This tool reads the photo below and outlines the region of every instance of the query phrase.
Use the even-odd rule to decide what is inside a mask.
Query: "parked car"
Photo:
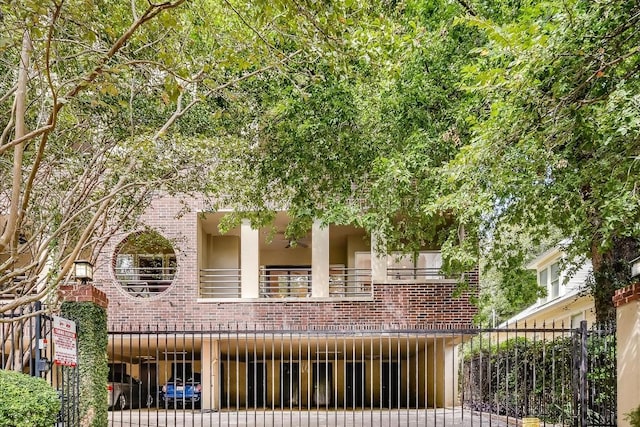
[[[162,397],[164,401],[165,407],[184,407],[199,408],[201,403],[201,394],[202,390],[201,381],[201,375],[198,373],[194,373],[186,379],[186,381],[178,377],[171,377],[168,381],[162,388]]]
[[[108,391],[108,407],[111,411],[113,409],[120,410],[148,406],[152,403],[149,401],[151,396],[143,396],[143,390],[141,381],[126,374],[109,372],[107,389]]]

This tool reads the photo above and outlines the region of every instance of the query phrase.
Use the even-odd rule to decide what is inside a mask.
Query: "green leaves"
[[[637,152],[637,128],[638,106],[629,94],[638,92],[636,81],[632,82],[627,77],[638,74],[637,55],[629,53],[638,36],[628,32],[628,25],[635,25],[637,7],[622,1],[588,2],[576,1],[562,7],[557,2],[545,1],[521,9],[515,19],[501,24],[489,19],[466,18],[464,23],[480,29],[488,36],[488,42],[474,51],[480,54],[475,63],[464,69],[468,89],[485,95],[491,102],[491,115],[475,124],[473,144],[455,162],[461,180],[475,183],[476,188],[496,200],[508,201],[492,218],[497,224],[521,225],[524,233],[537,233],[542,228],[557,227],[563,235],[572,238],[571,256],[597,257],[611,250],[620,236],[638,239],[638,194],[630,188],[637,186],[635,156]],[[498,250],[496,256],[506,255]]]
[[[44,379],[33,377],[23,373],[9,370],[0,370],[0,386],[3,392],[0,398],[0,426],[7,427],[45,427],[53,424],[60,409],[60,400],[55,390]]]

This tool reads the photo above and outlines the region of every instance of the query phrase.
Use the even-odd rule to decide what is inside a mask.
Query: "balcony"
[[[217,229],[224,213],[211,213],[199,217],[199,299],[235,298],[272,300],[293,299],[301,300],[323,298],[340,299],[373,297],[373,283],[397,284],[437,282],[450,279],[441,275],[442,258],[439,251],[426,249],[411,255],[393,253],[388,256],[378,256],[372,253],[372,238],[361,228],[345,225],[323,225],[315,221],[307,234],[293,238],[287,235],[289,218],[285,212],[279,212],[272,226],[255,230],[248,221],[223,234]]]
[[[123,290],[131,296],[139,298],[147,298],[163,292],[171,286],[176,273],[176,267],[118,267],[115,269],[116,277],[120,284]]]
[[[312,269],[308,266],[276,266],[266,267],[262,266],[259,270],[259,291],[258,298],[271,299],[301,299],[313,297],[312,280]],[[361,298],[373,298],[372,275],[372,268],[348,268],[341,266],[331,266],[328,273],[328,297],[338,299]],[[242,269],[201,269],[199,295],[201,299],[242,298]],[[440,268],[432,267],[415,267],[394,265],[390,255],[385,278],[381,281],[388,284],[442,282],[454,282],[459,278],[445,276],[441,273]],[[425,253],[431,256],[440,254],[433,251]]]
[[[259,282],[259,298],[271,299],[276,298],[310,298],[312,294],[312,275],[310,267],[281,266],[277,267],[260,267]],[[339,267],[331,267],[329,277],[329,298],[361,298],[372,297],[371,270]],[[206,299],[231,298],[241,298],[242,294],[241,275],[241,269],[200,269],[200,298]]]

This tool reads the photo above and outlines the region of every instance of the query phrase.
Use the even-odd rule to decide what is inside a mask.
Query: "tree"
[[[254,94],[241,85],[253,79],[255,87],[272,79],[292,79],[289,67],[300,68],[322,56],[330,64],[340,64],[343,26],[339,16],[358,17],[359,2],[337,2],[319,7],[311,2],[255,2],[237,5],[225,0],[190,2],[185,0],[113,2],[78,0],[54,1],[27,0],[0,5],[0,23],[3,35],[0,41],[0,106],[3,110],[0,140],[0,296],[15,298],[0,306],[2,313],[48,297],[55,304],[57,285],[71,279],[72,262],[80,257],[93,259],[102,246],[118,232],[136,227],[137,216],[157,193],[201,192],[212,196],[234,185],[233,166],[223,162],[237,152],[239,141],[234,135],[244,135],[253,127]],[[210,178],[216,186],[202,185]]]
[[[521,275],[505,274],[522,268],[527,248],[504,243],[519,235],[536,247],[555,236],[571,241],[565,249],[572,260],[591,259],[594,268],[593,289],[599,320],[612,317],[612,291],[628,281],[628,260],[638,255],[640,231],[638,184],[638,70],[638,4],[632,1],[534,1],[530,2],[462,1],[455,3],[434,0],[378,4],[380,17],[377,28],[364,28],[350,39],[368,41],[372,58],[354,56],[345,77],[315,81],[306,98],[277,106],[278,116],[301,117],[301,124],[271,125],[268,133],[257,133],[261,145],[250,151],[253,160],[247,174],[256,185],[250,194],[238,195],[239,205],[268,210],[263,196],[275,192],[308,227],[310,217],[332,222],[352,222],[383,232],[388,246],[381,249],[413,251],[429,242],[444,248],[447,270],[465,271],[477,264],[480,255],[501,268],[501,276],[513,290],[522,287]],[[333,152],[336,143],[341,157],[319,164],[322,152]],[[319,108],[327,108],[320,121],[314,116]]]
[[[541,1],[522,8],[514,20],[502,24],[479,17],[467,18],[466,23],[482,30],[489,40],[477,50],[477,62],[466,69],[466,76],[472,90],[483,95],[490,103],[488,114],[476,123],[472,141],[445,170],[457,182],[454,192],[459,199],[480,193],[488,202],[481,210],[481,216],[493,231],[507,225],[519,224],[524,232],[546,237],[557,228],[570,242],[566,249],[572,259],[590,258],[593,265],[593,291],[598,321],[614,317],[612,301],[613,291],[629,281],[629,261],[638,255],[640,234],[640,199],[638,192],[640,109],[638,102],[640,65],[638,23],[640,9],[637,2],[608,0],[600,2],[577,1],[565,2]]]

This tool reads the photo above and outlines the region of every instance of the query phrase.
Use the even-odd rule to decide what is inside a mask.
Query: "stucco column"
[[[383,237],[372,231],[371,240],[371,261],[372,279],[373,283],[385,283],[387,280],[387,255],[378,251],[385,247],[385,246]]]
[[[640,282],[617,290],[613,299],[616,307],[617,327],[616,335],[617,347],[617,418],[618,426],[629,427],[630,423],[625,418],[628,413],[640,406],[640,366],[638,362],[640,358]]]
[[[329,227],[323,227],[319,221],[314,221],[312,228],[312,297],[329,297]]]
[[[219,410],[220,396],[220,363],[219,340],[203,340],[201,351],[202,373],[202,382],[203,390],[201,406],[202,410]]]
[[[243,219],[241,226],[241,245],[240,249],[241,255],[241,294],[242,298],[259,298],[259,231],[251,227],[250,219]]]

